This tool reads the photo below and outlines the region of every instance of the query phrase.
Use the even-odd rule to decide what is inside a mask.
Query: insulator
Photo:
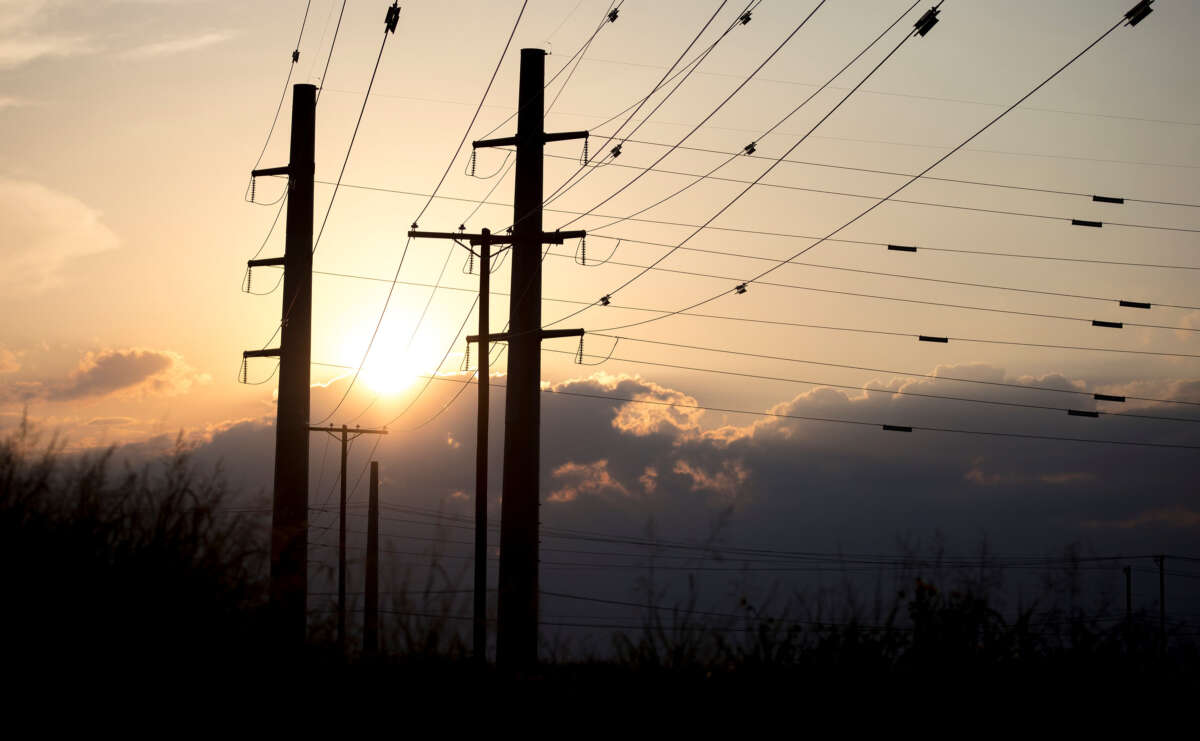
[[[469,252],[468,259],[468,268],[467,273],[474,273],[474,262],[475,256],[474,252]]]
[[[417,230],[419,227],[418,223],[414,221],[411,225],[410,228],[413,230]]]
[[[581,334],[576,355],[576,364],[583,364],[584,343],[584,339]]]
[[[255,203],[256,187],[256,177],[252,175],[251,177],[250,190],[250,199],[251,203]]]
[[[586,266],[586,236],[580,238],[581,264]]]
[[[608,14],[608,18],[609,22],[615,22],[619,15],[619,8],[613,8]]]
[[[242,360],[241,375],[241,384],[247,384],[247,380],[248,364],[247,360],[244,356]]]
[[[469,166],[469,173],[471,177],[476,177],[476,162],[477,164],[476,150],[472,149]]]
[[[581,164],[586,165],[589,160],[588,137],[585,136],[583,142],[583,148],[582,155]]]
[[[458,228],[460,232],[465,231],[465,222],[464,224],[460,224],[459,228]]]
[[[470,366],[470,359],[471,345],[468,341],[464,355],[464,360],[462,366],[463,371],[469,370]]]
[[[248,265],[246,275],[246,293],[252,293],[252,267]]]

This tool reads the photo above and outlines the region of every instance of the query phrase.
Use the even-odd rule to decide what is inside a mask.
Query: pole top
[[[531,55],[536,55],[545,56],[549,53],[546,50],[538,48],[523,48],[521,51],[522,56]]]

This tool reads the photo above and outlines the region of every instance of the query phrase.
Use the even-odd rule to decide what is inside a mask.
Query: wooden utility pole
[[[407,234],[413,238],[449,239],[479,249],[480,269],[479,334],[468,336],[467,341],[478,345],[479,364],[477,376],[479,385],[477,419],[474,568],[473,657],[480,665],[486,662],[487,552],[487,513],[490,382],[490,343],[509,340],[514,332],[490,334],[490,277],[491,245],[496,244],[515,244],[515,235],[494,235],[486,228],[478,234],[418,231],[414,229]],[[541,233],[541,243],[562,244],[564,240],[584,237],[585,232],[579,231]],[[538,328],[542,337],[582,336],[584,330],[556,330],[542,331]],[[510,380],[512,371],[512,361],[510,360]],[[503,548],[501,561],[503,569]],[[534,563],[536,578],[536,557]]]
[[[1159,601],[1160,623],[1160,653],[1165,657],[1167,648],[1166,614],[1165,603],[1165,555],[1158,555],[1154,557],[1158,570],[1159,580]]]
[[[307,574],[308,442],[311,342],[312,247],[316,87],[308,84],[294,85],[289,162],[287,166],[254,170],[251,177],[285,175],[288,179],[285,257],[249,261],[248,266],[283,265],[284,281],[279,348],[243,352],[243,357],[279,357],[279,369],[269,593],[272,630],[280,648],[294,651],[304,644],[306,632]]]
[[[379,545],[379,463],[373,460],[370,464],[370,488],[368,510],[365,579],[364,594],[363,653],[367,658],[375,658],[378,653],[378,581]]]
[[[339,518],[338,565],[337,637],[340,655],[345,656],[346,644],[346,579],[347,469],[348,445],[350,441],[364,434],[387,434],[386,428],[376,429],[367,429],[356,427],[352,430],[345,425],[337,427],[331,425],[327,427],[308,426],[309,431],[330,433],[336,437],[340,435],[341,449]]]
[[[474,147],[515,146],[515,178],[508,371],[506,393],[497,648],[497,661],[503,671],[519,672],[533,668],[537,659],[540,426],[540,348],[543,337],[582,336],[582,330],[543,331],[541,324],[542,245],[548,241],[542,230],[543,188],[543,147],[548,142],[587,138],[587,131],[547,134],[544,130],[545,50],[530,48],[522,49],[516,136],[475,142]]]

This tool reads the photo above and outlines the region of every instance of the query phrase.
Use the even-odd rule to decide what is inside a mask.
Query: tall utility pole
[[[479,249],[480,269],[479,334],[466,337],[469,343],[478,343],[478,376],[479,391],[477,419],[474,567],[473,658],[479,664],[486,663],[487,527],[488,456],[488,440],[490,393],[490,342],[509,340],[513,332],[490,334],[490,276],[491,244],[514,244],[514,235],[495,236],[486,228],[478,234],[410,231],[407,236],[415,238],[450,239]],[[562,244],[564,240],[584,237],[585,232],[579,231],[541,233],[541,243]],[[583,330],[554,330],[544,331],[539,329],[542,337],[582,336]],[[503,549],[501,555],[501,568],[504,563]],[[513,367],[510,360],[510,378]],[[534,563],[536,579],[536,559]]]
[[[497,659],[503,670],[518,672],[533,668],[537,659],[540,429],[540,347],[543,337],[582,335],[582,330],[544,331],[541,326],[542,277],[541,273],[542,245],[548,240],[542,230],[543,184],[543,147],[548,142],[587,138],[587,131],[547,134],[544,130],[545,50],[522,48],[516,137],[473,142],[474,147],[515,146],[516,150],[508,374],[506,392]]]
[[[369,658],[375,658],[378,653],[378,591],[379,535],[379,463],[373,460],[370,464],[370,483],[368,513],[366,562],[364,593],[363,654]]]
[[[325,427],[308,426],[308,431],[328,433],[336,437],[340,434],[341,448],[339,518],[337,627],[337,641],[340,654],[345,657],[346,643],[346,580],[347,472],[348,444],[352,440],[364,434],[387,434],[386,428],[378,429],[348,428],[345,424],[339,427],[331,426]]]
[[[312,249],[316,86],[308,84],[294,85],[289,165],[252,171],[252,177],[286,175],[288,182],[285,257],[249,261],[248,266],[283,265],[284,282],[280,342],[279,348],[243,352],[243,357],[279,357],[279,369],[269,591],[272,630],[280,648],[287,650],[298,649],[306,639],[307,565],[308,443],[311,343]]]

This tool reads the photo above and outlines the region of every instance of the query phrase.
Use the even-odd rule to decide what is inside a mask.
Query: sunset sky
[[[545,210],[545,228],[590,229],[585,267],[574,243],[553,247],[544,262],[543,319],[548,324],[610,293],[692,234],[775,162],[869,74],[868,80],[757,185],[653,271],[559,326],[586,328],[585,367],[574,363],[575,340],[546,341],[542,379],[552,389],[681,403],[674,407],[547,395],[543,400],[543,522],[551,526],[700,539],[715,531],[730,544],[892,553],[900,540],[927,542],[939,533],[964,552],[986,539],[1004,553],[1046,553],[1077,543],[1089,553],[1197,553],[1200,420],[1200,89],[1200,6],[1165,0],[1137,27],[1121,26],[1011,113],[889,201],[738,295],[731,290],[838,229],[908,180],[947,154],[1121,20],[1135,0],[948,0],[929,36],[910,38],[872,74],[930,4],[923,1],[844,73],[768,136],[761,136],[909,9],[911,0],[831,0],[716,114],[648,175],[605,202],[714,111],[818,4],[762,0],[746,25],[734,24],[748,2],[626,0],[581,57],[547,88],[547,131],[589,129],[593,156],[628,114],[604,122],[647,96],[719,8],[683,62],[689,62],[733,26],[681,85],[658,90],[613,143],[630,139]],[[243,293],[246,259],[283,254],[282,180],[261,178],[248,204],[249,174],[267,140],[261,166],[286,165],[291,92],[267,141],[299,34],[292,82],[318,84],[316,224],[329,217],[314,258],[312,421],[326,419],[344,393],[378,323],[378,337],[346,401],[326,422],[390,427],[378,448],[387,502],[467,514],[471,510],[475,387],[455,400],[478,276],[465,273],[466,253],[446,242],[404,238],[450,162],[449,173],[419,223],[424,230],[503,229],[511,222],[512,175],[503,151],[482,149],[469,177],[469,144],[455,154],[522,6],[521,0],[408,2],[388,39],[336,199],[329,206],[384,35],[384,0],[349,0],[335,38],[339,0],[307,1],[0,0],[0,428],[12,429],[24,414],[80,451],[116,445],[140,462],[182,436],[250,498],[271,490],[275,361],[255,359],[239,384],[241,351],[275,344],[281,294]],[[520,48],[548,49],[547,76],[556,73],[604,20],[610,0],[530,0],[468,140],[512,134]],[[580,141],[546,145],[547,196],[579,169]],[[312,500],[324,502],[336,477],[335,446],[312,437]],[[924,431],[885,433],[882,424],[1180,446],[1146,447]],[[492,510],[498,514],[503,391],[493,393]],[[652,210],[615,224],[689,183],[753,141],[756,151]],[[508,260],[493,275],[493,330],[507,320]],[[864,426],[740,414],[733,409],[868,423]],[[352,483],[377,439],[363,439],[352,450]],[[252,278],[255,293],[273,288],[280,272],[261,268]],[[661,315],[725,293],[694,312],[737,319]],[[1067,408],[1143,415],[1139,418],[1068,416]],[[1126,198],[1125,204],[1093,203],[1090,194]],[[1151,310],[1118,307],[1120,299],[1153,304]],[[916,334],[952,338],[949,344],[918,342]],[[1141,399],[1093,401],[1092,392]]]

